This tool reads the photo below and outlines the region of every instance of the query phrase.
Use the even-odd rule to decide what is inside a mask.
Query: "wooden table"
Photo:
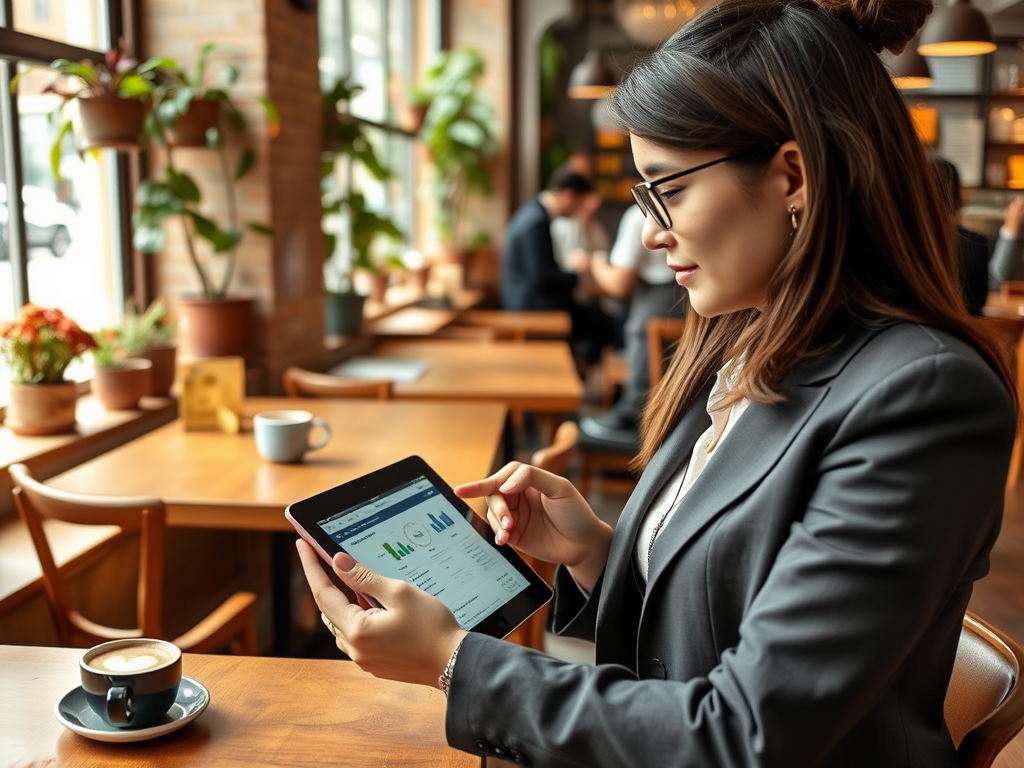
[[[430,366],[416,382],[394,384],[394,398],[453,401],[487,401],[503,403],[510,408],[546,413],[576,412],[582,398],[582,387],[568,346],[565,342],[545,341],[522,343],[502,341],[420,340],[387,340],[377,344],[369,355],[376,357],[410,358],[426,360]]]
[[[158,496],[166,502],[169,526],[270,531],[292,531],[282,512],[288,504],[362,475],[410,455],[420,455],[451,485],[486,476],[497,459],[507,409],[496,403],[424,403],[385,401],[269,398],[250,398],[244,403],[248,415],[267,410],[300,408],[328,421],[334,434],[325,449],[307,454],[302,464],[271,464],[256,453],[253,433],[186,432],[177,420],[51,479],[48,484],[72,492],[126,496]]]
[[[989,293],[983,309],[983,316],[1019,320],[1024,319],[1024,295],[1016,294],[1005,296],[1000,291],[994,291]]]
[[[408,307],[364,324],[364,332],[374,336],[402,336],[411,337],[430,336],[456,320],[460,314],[459,310],[427,309],[416,307]]]
[[[566,311],[518,311],[496,310],[469,310],[461,315],[456,322],[460,325],[479,326],[493,328],[500,337],[506,337],[516,341],[524,341],[528,339],[567,339],[571,332],[571,317]]]
[[[0,766],[72,766],[76,768],[161,767],[216,768],[320,765],[467,768],[481,765],[480,758],[451,749],[445,742],[445,697],[434,689],[374,679],[349,662],[340,661],[218,656],[185,654],[183,672],[209,689],[211,705],[195,720],[174,733],[147,742],[110,744],[91,740],[65,729],[54,717],[54,703],[80,683],[77,663],[82,650],[34,647],[0,646]]]
[[[287,505],[414,454],[420,456],[451,485],[481,478],[492,472],[502,450],[506,408],[498,403],[430,403],[354,400],[251,398],[244,402],[248,416],[267,410],[301,408],[327,421],[334,434],[325,449],[307,454],[302,464],[272,464],[257,455],[252,433],[186,432],[178,420],[51,479],[48,484],[69,491],[87,494],[160,497],[165,502],[169,526],[281,532],[273,537],[274,630],[276,651],[287,654],[291,622],[290,580],[294,532],[282,514]],[[476,510],[484,510],[479,499],[471,501]]]

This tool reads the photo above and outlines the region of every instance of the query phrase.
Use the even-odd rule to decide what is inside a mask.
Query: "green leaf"
[[[119,97],[131,99],[145,96],[150,94],[152,90],[152,86],[147,80],[140,76],[136,75],[130,75],[122,78],[118,92]]]
[[[273,236],[273,228],[269,226],[262,224],[250,222],[245,225],[249,230],[265,236]]]
[[[181,87],[176,93],[173,100],[178,113],[182,115],[186,113],[196,93],[195,88],[191,87]]]
[[[173,59],[166,57],[152,57],[138,66],[135,71],[140,74],[144,74],[158,70],[167,70],[173,72],[179,71],[176,63]]]
[[[167,167],[168,185],[178,197],[187,202],[199,202],[201,199],[201,194],[199,189],[192,178],[183,172],[179,172]]]
[[[51,145],[50,156],[50,161],[51,169],[56,180],[60,182],[61,178],[59,167],[62,154],[62,146],[64,139],[72,130],[72,124],[69,119],[61,125],[56,137]]]
[[[222,143],[222,134],[219,128],[215,127],[209,127],[205,133],[206,146],[211,149],[219,149]]]
[[[165,127],[173,127],[176,123],[180,115],[177,105],[173,100],[160,102],[156,110],[156,118],[161,125]]]
[[[155,253],[160,251],[164,245],[166,240],[166,236],[162,226],[151,226],[137,225],[134,228],[133,239],[133,244],[136,249],[144,253]]]
[[[267,97],[262,97],[258,99],[264,109],[268,126],[268,135],[272,138],[276,138],[280,131],[280,120],[278,110],[272,100]]]
[[[254,164],[255,160],[255,155],[252,149],[247,147],[243,152],[239,160],[234,177],[237,180],[242,178],[250,171]]]
[[[232,86],[237,83],[239,76],[239,72],[237,68],[231,65],[224,65],[221,69],[221,81],[228,86]]]

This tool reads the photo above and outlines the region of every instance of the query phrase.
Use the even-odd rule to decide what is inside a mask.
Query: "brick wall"
[[[236,185],[240,220],[270,224],[274,230],[273,238],[247,232],[238,250],[236,273],[229,290],[256,296],[256,313],[249,359],[260,368],[266,391],[279,392],[281,370],[293,362],[317,367],[323,357],[322,240],[320,235],[319,148],[321,144],[320,101],[316,15],[299,12],[285,0],[146,0],[143,11],[145,55],[169,55],[188,67],[204,43],[217,42],[223,50],[223,58],[238,66],[240,74],[234,100],[250,126],[247,138],[258,159],[250,174]],[[197,291],[199,284],[191,267],[179,225],[169,227],[167,248],[154,258],[156,293],[169,297]],[[174,152],[175,166],[192,174],[204,192],[203,212],[225,225],[226,207],[216,154],[202,149],[179,149]],[[268,138],[263,110],[255,99],[268,94],[279,109],[282,127],[279,137]],[[156,150],[150,163],[154,172],[162,166],[165,158]],[[201,256],[212,259],[200,242]],[[218,268],[224,260],[211,257]]]

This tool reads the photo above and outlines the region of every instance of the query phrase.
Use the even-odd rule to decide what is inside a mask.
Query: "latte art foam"
[[[173,661],[175,657],[163,646],[152,643],[140,643],[139,645],[119,647],[105,652],[87,661],[87,666],[100,671],[118,673],[127,673],[138,672],[163,666]]]

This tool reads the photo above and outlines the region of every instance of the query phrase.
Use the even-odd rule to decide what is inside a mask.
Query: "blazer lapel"
[[[768,405],[752,402],[728,435],[721,451],[716,452],[684,498],[682,507],[665,527],[652,548],[646,596],[650,596],[666,566],[685,549],[686,545],[764,477],[778,461],[830,390],[827,384],[865,343],[880,330],[863,328],[849,334],[839,346],[830,353],[809,359],[794,369],[781,384],[787,399],[782,404]]]
[[[698,438],[712,424],[709,415],[699,404],[706,403],[712,384],[708,383],[695,402],[695,406],[686,413],[644,470],[617,523],[605,571],[597,618],[598,663],[616,662],[630,665],[634,656],[635,636],[621,633],[618,628],[631,623],[625,620],[624,610],[628,611],[630,602],[627,598],[635,589],[631,567],[632,555],[639,526],[648,508],[668,478],[672,476],[689,457]]]

